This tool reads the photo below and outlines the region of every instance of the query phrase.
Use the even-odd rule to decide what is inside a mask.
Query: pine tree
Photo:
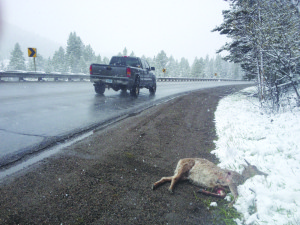
[[[205,74],[206,73],[205,77],[208,78],[215,78],[214,66],[215,62],[214,64],[214,58],[210,58],[212,59],[208,59],[208,61],[205,65],[206,67],[205,72],[206,70]]]
[[[207,78],[209,77],[209,64],[210,62],[209,55],[206,55],[204,62],[205,66],[204,73],[204,77]]]
[[[204,76],[204,69],[205,67],[203,58],[198,59],[197,57],[196,57],[192,65],[191,74],[192,77],[196,77],[203,78]]]
[[[168,58],[165,52],[162,50],[156,57],[156,64],[157,68],[156,73],[160,76],[164,76],[163,72],[162,71],[163,69],[167,67],[168,59]]]
[[[50,73],[54,71],[54,68],[53,67],[51,58],[49,57],[45,66],[45,71],[46,73]]]
[[[109,64],[109,60],[110,61],[107,57],[104,57],[103,60],[103,64]]]
[[[146,60],[149,64],[151,67],[155,67],[154,61],[151,57],[147,57]]]
[[[133,51],[132,51],[130,55],[131,57],[135,57],[135,55]]]
[[[223,62],[222,57],[218,54],[215,59],[214,62],[215,60],[214,67],[214,74],[215,72],[214,76],[216,73],[218,77],[221,78],[226,78],[222,75],[224,75],[223,68]]]
[[[27,71],[34,72],[35,70],[35,68],[33,60],[29,60],[27,67]]]
[[[66,54],[66,58],[69,71],[70,72],[75,72],[73,73],[80,72],[79,62],[81,57],[83,53],[84,46],[81,40],[81,38],[76,35],[76,32],[72,33],[72,31],[69,36],[69,38],[67,42]]]
[[[5,70],[5,66],[3,60],[0,65],[0,70]]]
[[[166,68],[167,69],[166,76],[175,77],[179,77],[179,67],[178,62],[173,58],[175,57],[171,56],[169,57],[169,61]]]
[[[95,58],[95,62],[94,63],[102,64],[103,62],[102,63],[102,59],[99,53]]]
[[[94,61],[96,56],[94,51],[90,45],[86,45],[88,46],[84,46],[83,51],[83,56],[85,61],[90,63],[90,62]]]
[[[38,54],[37,53],[36,62],[36,70],[39,71],[43,71],[45,70],[45,66],[46,62],[44,61],[46,61],[42,55]]]
[[[123,56],[127,56],[128,52],[126,46],[123,51]]]
[[[190,75],[190,66],[188,60],[183,57],[182,57],[179,64],[180,71],[179,74],[180,72],[179,76],[182,77],[189,77]]]
[[[81,56],[79,61],[79,65],[78,66],[79,70],[78,72],[87,74],[89,70],[89,69],[88,65],[83,56]]]
[[[11,53],[10,61],[8,66],[10,70],[26,70],[25,61],[25,57],[24,59],[23,53],[19,44],[20,43],[16,43],[14,49]]]
[[[52,64],[55,69],[55,72],[62,72],[60,73],[66,72],[68,71],[66,63],[66,59],[65,52],[63,47],[60,47],[58,51],[55,51],[55,52],[52,59]]]
[[[232,70],[231,68],[232,72],[232,78],[235,79],[241,79],[243,76],[243,70],[242,72],[241,68],[239,64],[232,63],[234,64],[231,64]]]
[[[89,65],[93,63],[101,63],[101,57],[102,56],[98,55],[99,59],[98,57],[97,59],[94,51],[90,45],[86,45],[88,46],[84,46],[83,51],[83,55],[80,59],[79,65],[81,73],[89,73]]]
[[[249,78],[256,77],[258,89],[258,95],[262,104],[268,99],[278,103],[278,94],[269,90],[273,90],[278,83],[284,83],[292,81],[300,75],[298,70],[300,54],[300,37],[299,33],[300,15],[298,9],[295,7],[296,1],[286,0],[259,0],[255,1],[249,0],[245,1],[239,0],[231,0],[231,9],[223,12],[224,22],[212,31],[219,31],[221,34],[226,35],[233,40],[221,48],[219,52],[225,50],[230,54],[224,58],[232,62],[240,63],[245,72],[245,76]],[[300,96],[294,82],[292,84],[300,106]]]

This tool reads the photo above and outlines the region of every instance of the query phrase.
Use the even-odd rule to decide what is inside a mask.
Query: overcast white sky
[[[182,57],[188,58],[191,64],[195,57],[205,57],[208,53],[212,58],[215,54],[215,51],[223,45],[226,39],[218,33],[210,31],[223,22],[222,11],[228,8],[228,3],[223,0],[0,0],[2,11],[2,19],[25,30],[29,31],[59,43],[65,48],[70,32],[75,31],[82,40],[85,45],[90,44],[96,53],[102,56],[110,56],[123,51],[124,47],[128,48],[129,54],[132,50],[138,56],[144,55],[148,57],[152,57],[158,54],[162,49],[166,52],[168,56],[173,55],[178,61]]]

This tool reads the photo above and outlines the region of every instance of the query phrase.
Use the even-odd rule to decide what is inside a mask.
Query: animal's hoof
[[[173,194],[173,190],[171,189],[169,189],[169,193],[172,194]]]
[[[152,185],[152,190],[155,190],[155,185]]]

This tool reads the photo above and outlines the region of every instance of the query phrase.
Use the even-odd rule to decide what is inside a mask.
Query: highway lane
[[[112,90],[107,90],[103,96],[95,94],[92,83],[88,82],[21,82],[17,83],[0,83],[0,167],[19,159],[25,155],[38,151],[56,142],[60,142],[77,133],[91,129],[100,124],[137,111],[168,100],[178,95],[199,89],[219,86],[223,85],[244,84],[247,82],[159,82],[157,85],[157,92],[155,96],[150,96],[148,89],[141,89],[140,95],[137,99],[130,96],[129,93],[116,92]]]

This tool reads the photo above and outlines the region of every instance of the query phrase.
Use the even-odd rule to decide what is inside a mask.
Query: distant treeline
[[[151,66],[156,67],[156,74],[159,78],[163,76],[170,77],[181,77],[218,78],[224,78],[241,79],[244,74],[239,64],[230,63],[223,60],[219,54],[215,58],[211,58],[207,55],[205,59],[196,57],[192,65],[190,65],[187,59],[183,57],[179,61],[172,56],[168,56],[163,50],[152,58],[151,57],[141,56],[149,62]],[[48,73],[52,72],[69,73],[80,73],[89,74],[89,65],[92,63],[96,63],[109,64],[109,58],[100,56],[100,54],[96,55],[95,52],[90,45],[84,45],[80,37],[76,35],[76,32],[71,32],[67,41],[66,49],[60,47],[54,54],[52,58],[45,59],[43,56],[38,54],[36,58],[36,71],[43,71]],[[33,60],[29,60],[26,64],[24,54],[21,50],[21,47],[17,42],[10,56],[10,61],[8,65],[6,65],[2,62],[0,65],[0,70],[20,70],[33,71],[35,70]],[[133,51],[129,54],[126,46],[121,53],[120,51],[117,55],[131,56],[135,56]],[[164,67],[166,70],[165,74],[161,71]]]

